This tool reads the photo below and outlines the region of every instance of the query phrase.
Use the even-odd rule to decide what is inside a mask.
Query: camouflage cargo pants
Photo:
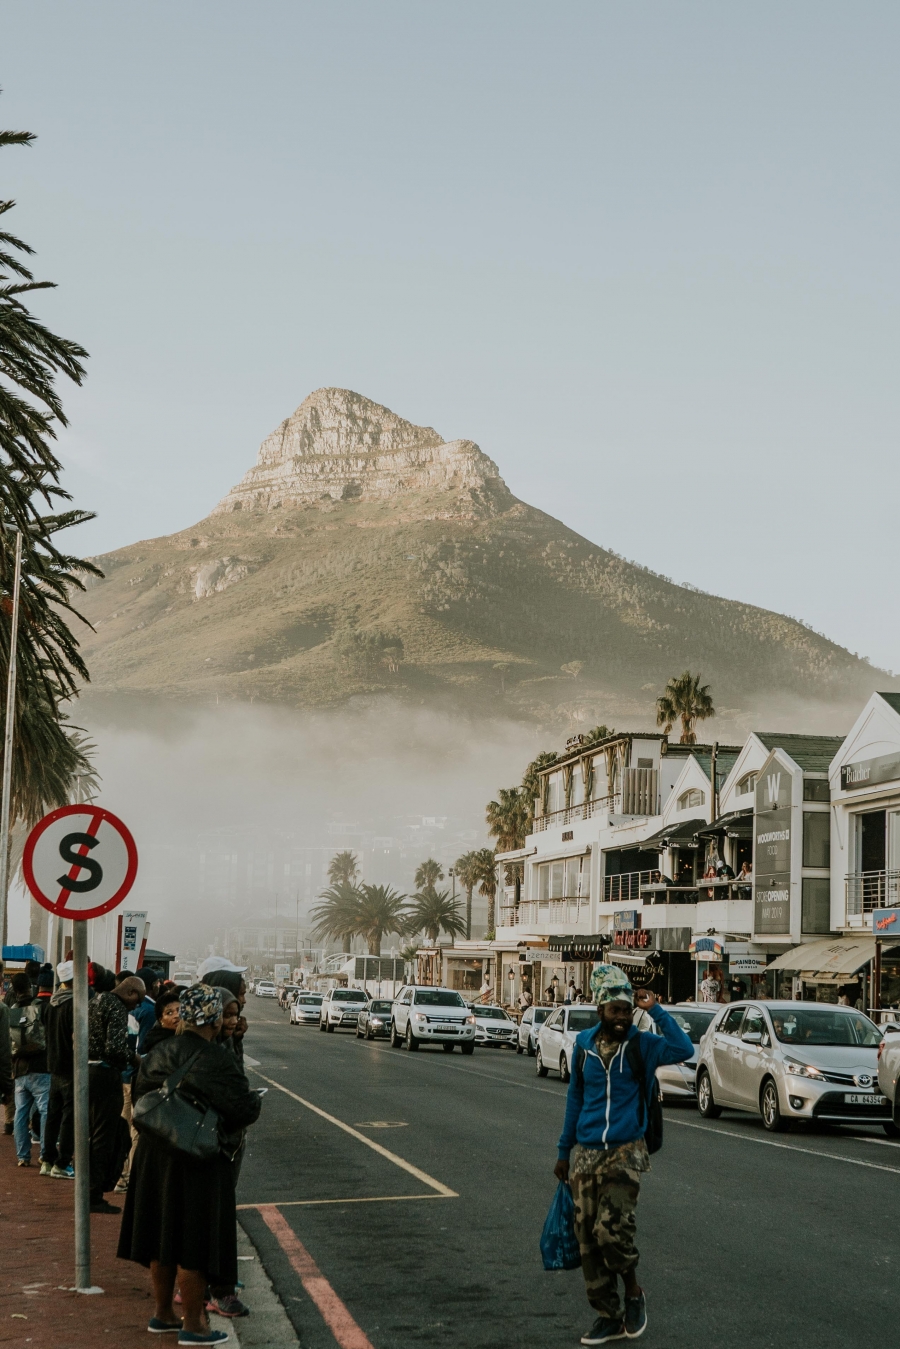
[[[570,1179],[575,1205],[575,1230],[582,1256],[582,1266],[589,1302],[599,1315],[617,1319],[622,1315],[617,1279],[636,1267],[639,1257],[635,1244],[636,1212],[640,1189],[640,1172],[629,1167],[614,1166],[590,1173],[573,1168]]]

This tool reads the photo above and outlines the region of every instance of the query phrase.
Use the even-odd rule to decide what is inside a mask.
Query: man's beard
[[[603,1038],[604,1038],[622,1043],[627,1037],[629,1028],[629,1023],[621,1023],[604,1021],[603,1028]]]

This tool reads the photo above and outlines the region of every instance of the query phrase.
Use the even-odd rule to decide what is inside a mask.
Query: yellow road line
[[[291,1091],[275,1080],[268,1077],[255,1068],[251,1068],[253,1072],[263,1080],[313,1112],[342,1130],[423,1183],[443,1197],[460,1197],[453,1190],[349,1125]]]
[[[252,1204],[247,1203],[237,1205],[237,1210],[245,1210],[256,1209],[266,1206],[277,1208],[299,1206],[333,1205],[422,1200],[435,1200],[459,1196],[452,1193],[448,1194],[431,1194],[399,1195],[372,1197],[361,1197],[346,1199],[325,1199],[294,1201],[275,1201],[267,1200]]]

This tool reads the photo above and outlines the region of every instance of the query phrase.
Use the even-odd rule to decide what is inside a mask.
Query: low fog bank
[[[346,847],[362,855],[364,879],[411,892],[415,866],[431,855],[447,866],[463,851],[487,844],[483,808],[501,786],[516,782],[538,746],[538,733],[513,722],[477,722],[385,702],[319,714],[232,703],[192,710],[179,705],[83,699],[75,718],[95,739],[102,786],[98,801],[124,819],[135,836],[140,858],[138,877],[126,906],[148,910],[151,922],[150,945],[182,955],[221,946],[227,928],[277,912],[283,924],[303,927],[322,887],[327,860]],[[21,894],[11,901],[11,940],[27,940],[28,906]],[[112,960],[114,919],[96,923],[96,958]]]

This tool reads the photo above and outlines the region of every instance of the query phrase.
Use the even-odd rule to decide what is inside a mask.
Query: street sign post
[[[75,1169],[75,1285],[80,1293],[100,1293],[104,1290],[91,1284],[90,1253],[88,1009],[88,920],[109,912],[124,901],[134,882],[138,864],[137,851],[131,832],[114,814],[98,806],[85,803],[62,807],[48,814],[33,828],[25,844],[22,866],[25,881],[36,902],[59,918],[73,919],[74,1005],[73,1009]]]

